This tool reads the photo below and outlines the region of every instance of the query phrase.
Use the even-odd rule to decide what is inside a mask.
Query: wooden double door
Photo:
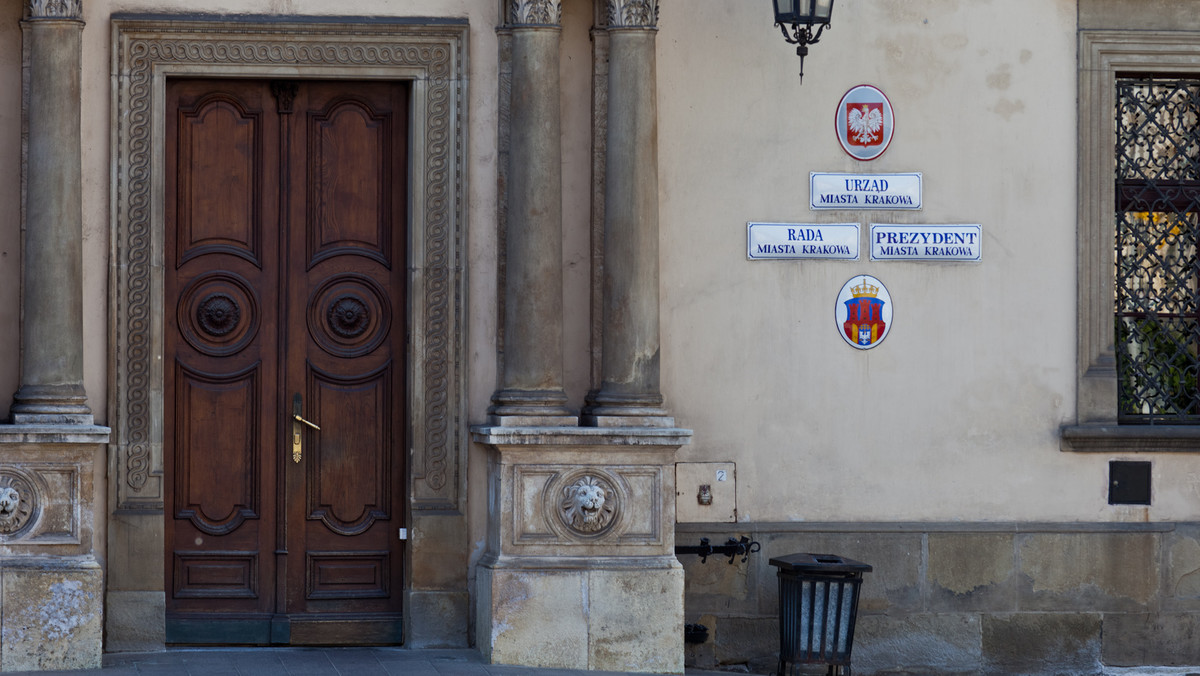
[[[167,642],[171,643],[256,644],[383,644],[400,642],[404,547],[406,420],[407,87],[401,82],[167,80],[165,136],[164,288],[165,292],[164,436]]]

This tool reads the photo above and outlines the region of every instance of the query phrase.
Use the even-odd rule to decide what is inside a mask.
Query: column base
[[[613,428],[643,427],[648,428],[675,428],[675,420],[672,416],[668,416],[664,410],[659,409],[655,412],[635,413],[625,410],[619,412],[600,410],[585,413],[580,416],[580,425],[588,427]]]
[[[11,422],[16,425],[31,424],[39,425],[48,424],[94,425],[94,418],[90,409],[85,402],[87,398],[82,385],[52,385],[22,386],[14,396],[14,402],[10,409]]]
[[[493,396],[493,406],[488,409],[488,425],[503,427],[572,427],[578,425],[578,416],[565,407],[567,399],[566,394],[560,390],[528,390],[504,389],[496,392]]]
[[[580,417],[580,424],[589,427],[615,428],[622,427],[675,428],[675,421],[663,406],[663,399],[661,395],[628,395],[607,393],[602,390],[589,393],[586,405]]]
[[[683,674],[683,568],[673,556],[632,558],[618,557],[618,561],[602,561],[599,557],[555,558],[549,560],[510,558],[484,560],[478,568],[477,627],[478,648],[491,663],[548,668]]]

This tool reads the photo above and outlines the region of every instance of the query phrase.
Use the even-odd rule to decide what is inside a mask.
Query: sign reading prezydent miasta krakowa
[[[914,224],[870,224],[870,255],[872,260],[956,261],[981,261],[981,224],[918,225]]]

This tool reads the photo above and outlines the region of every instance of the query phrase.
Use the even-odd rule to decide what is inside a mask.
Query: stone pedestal
[[[683,672],[683,569],[674,556],[674,457],[678,447],[689,442],[691,431],[673,428],[543,428],[477,427],[473,439],[491,446],[488,550],[477,572],[476,644],[490,662],[538,667],[666,673]]]
[[[674,557],[610,560],[605,557],[558,559],[553,567],[540,567],[537,561],[502,558],[480,566],[477,593],[479,647],[493,663],[553,668],[668,673],[683,673],[683,570]]]
[[[100,667],[102,651],[103,573],[94,553],[94,465],[108,438],[109,428],[79,425],[1,425],[0,430],[0,671],[57,670]]]

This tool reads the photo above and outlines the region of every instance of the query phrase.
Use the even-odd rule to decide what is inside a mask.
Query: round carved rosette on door
[[[391,315],[386,293],[375,281],[366,276],[349,274],[330,278],[321,284],[311,296],[308,311],[308,327],[313,340],[325,351],[335,356],[349,358],[366,355],[376,349],[386,338],[390,327]]]
[[[246,280],[232,272],[218,272],[204,275],[191,282],[183,293],[179,306],[178,322],[181,335],[196,350],[212,356],[227,356],[244,349],[257,334],[260,314],[256,295]]]

